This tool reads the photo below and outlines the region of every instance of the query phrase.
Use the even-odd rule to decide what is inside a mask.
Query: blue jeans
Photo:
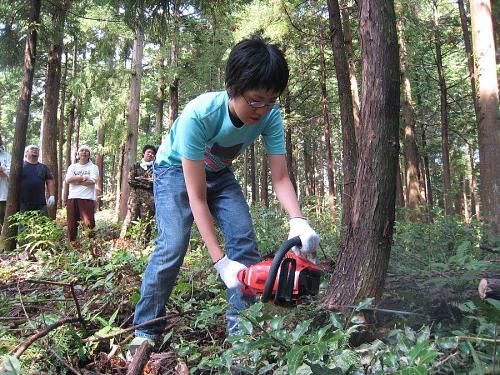
[[[136,307],[134,321],[134,326],[165,315],[165,306],[170,296],[188,247],[193,218],[186,189],[182,167],[165,167],[154,165],[154,193],[158,233],[156,241],[156,247],[151,256],[142,281],[141,290],[141,297]],[[216,173],[207,173],[207,202],[213,217],[224,233],[224,249],[229,258],[249,266],[256,263],[260,260],[248,206],[238,183],[231,170],[227,169]],[[229,334],[238,334],[239,311],[246,308],[256,301],[253,297],[244,295],[239,288],[227,289],[228,308],[226,318]],[[155,340],[163,331],[167,321],[161,321],[136,330],[134,335]]]

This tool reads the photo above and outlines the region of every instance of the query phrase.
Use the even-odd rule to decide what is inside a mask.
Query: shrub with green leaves
[[[61,245],[61,241],[64,237],[64,230],[48,217],[42,215],[37,211],[29,211],[25,212],[19,212],[13,215],[11,219],[11,225],[15,226],[19,228],[17,236],[18,248],[33,254],[39,250],[43,252],[46,251],[56,252],[64,245]]]

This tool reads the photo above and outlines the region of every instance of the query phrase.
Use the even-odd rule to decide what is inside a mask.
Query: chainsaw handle
[[[261,299],[264,303],[269,301],[271,297],[274,284],[276,279],[277,273],[283,258],[290,249],[295,246],[300,246],[302,245],[299,235],[290,239],[283,243],[276,253],[269,269],[269,273],[264,288]]]

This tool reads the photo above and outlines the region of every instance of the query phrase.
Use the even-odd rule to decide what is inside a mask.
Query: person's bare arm
[[[50,179],[46,180],[46,185],[49,197],[50,196],[55,196],[55,183],[54,179]]]
[[[201,235],[207,247],[212,260],[214,262],[220,259],[224,256],[217,239],[216,232],[212,217],[207,202],[207,193],[205,167],[203,161],[195,161],[182,158],[182,164],[184,176],[190,204],[194,219]]]

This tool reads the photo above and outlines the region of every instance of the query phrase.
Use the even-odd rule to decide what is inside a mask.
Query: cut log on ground
[[[495,299],[500,300],[500,279],[482,279],[479,284],[478,289],[479,295],[482,299],[491,298]]]
[[[153,350],[153,346],[148,343],[148,341],[144,341],[135,353],[132,361],[129,366],[127,373],[127,375],[142,375],[145,367],[148,361]]]

